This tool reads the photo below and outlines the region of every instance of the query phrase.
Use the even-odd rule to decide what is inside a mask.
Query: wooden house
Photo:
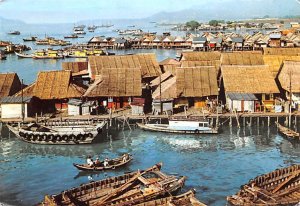
[[[231,38],[232,40],[232,50],[243,50],[244,44],[244,39],[241,37],[233,37]]]
[[[180,67],[181,66],[181,62],[178,61],[178,60],[170,58],[166,58],[168,59],[164,59],[163,61],[159,62],[159,64],[163,72],[169,72],[175,76],[176,74],[176,68]]]
[[[138,68],[141,70],[141,74],[143,82],[149,83],[152,80],[161,74],[161,70],[156,58],[155,54],[137,54],[133,55],[124,55],[102,56],[92,56],[88,58],[89,66],[88,68],[91,79],[94,80],[97,75],[101,75],[103,70],[103,69],[116,68]]]
[[[300,111],[300,61],[284,61],[282,68],[278,74],[278,78],[280,85],[284,92],[285,93],[286,99],[290,100],[290,96],[291,98],[292,96],[293,106],[296,110]]]
[[[300,56],[296,56],[282,55],[265,55],[263,56],[264,62],[264,64],[270,66],[268,67],[272,74],[274,78],[275,78],[282,67],[285,60],[292,61],[299,61],[300,63]],[[283,48],[277,48],[280,50]]]
[[[80,99],[69,99],[68,104],[68,114],[69,116],[78,115],[88,115],[92,113],[93,111],[93,109],[96,105],[97,104],[93,101],[84,101]]]
[[[33,96],[39,98],[41,101],[41,105],[43,112],[52,112],[56,109],[57,110],[67,110],[67,105],[68,99],[73,98],[81,98],[86,90],[85,86],[78,85],[72,80],[72,76],[71,71],[40,71],[35,82],[23,89],[23,94],[24,96]],[[17,92],[16,96],[21,96],[22,94],[21,92]]]
[[[209,46],[210,50],[220,50],[222,48],[222,44],[223,40],[221,37],[215,37],[217,38],[213,38],[209,40]]]
[[[0,73],[0,97],[11,96],[20,91],[22,86],[21,87],[21,82],[17,74],[15,73]]]
[[[122,108],[128,106],[131,101],[132,97],[142,97],[142,77],[140,68],[103,68],[100,74],[96,76],[94,83],[90,86],[83,97],[92,98],[99,100],[100,104],[105,107],[115,109]]]
[[[273,47],[278,48],[276,47],[281,47],[281,33],[271,33],[269,36],[270,40],[269,41],[269,47]]]
[[[191,48],[198,51],[207,51],[208,49],[207,45],[207,41],[206,37],[194,37],[193,39]]]
[[[272,75],[267,66],[263,65],[249,66],[232,65],[230,66],[222,66],[221,68],[223,84],[226,100],[226,104],[227,108],[231,111],[235,110],[240,111],[272,111],[275,103],[274,101],[275,95],[280,93],[275,81],[275,79]],[[235,98],[238,94],[240,97]],[[255,95],[255,99],[253,95]],[[256,97],[258,100],[257,102]]]

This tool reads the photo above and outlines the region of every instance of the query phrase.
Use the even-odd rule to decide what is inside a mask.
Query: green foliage
[[[251,28],[251,25],[247,22],[246,24],[245,22],[245,27],[247,28]]]
[[[221,23],[225,23],[225,21],[223,20],[210,20],[209,23],[210,26],[218,26],[220,22]]]
[[[199,27],[200,25],[200,23],[194,20],[188,22],[187,21],[186,26],[192,29],[193,30]]]

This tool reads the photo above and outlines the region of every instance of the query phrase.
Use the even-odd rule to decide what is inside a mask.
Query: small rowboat
[[[94,165],[96,166],[92,167],[87,164],[79,164],[73,163],[74,167],[75,167],[80,170],[85,171],[100,171],[114,169],[125,165],[130,162],[133,158],[130,154],[125,154],[125,159],[124,156],[121,156],[114,159],[109,160],[108,163],[109,165],[105,167],[104,164],[103,166],[104,161],[102,161],[98,164],[100,165]]]
[[[281,125],[277,122],[276,123],[278,128],[278,132],[282,134],[285,137],[291,140],[294,140],[299,141],[300,139],[300,133],[298,133],[288,128]]]
[[[16,55],[21,58],[31,58],[34,56],[31,54],[24,54],[16,52],[15,53]]]

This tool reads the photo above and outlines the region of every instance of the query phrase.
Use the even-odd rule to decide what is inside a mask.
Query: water
[[[178,175],[184,175],[188,177],[184,190],[195,188],[197,197],[206,204],[219,206],[226,205],[226,196],[235,194],[242,184],[247,183],[249,179],[283,166],[300,163],[300,146],[293,144],[279,136],[275,128],[257,127],[240,129],[223,127],[220,135],[203,135],[199,136],[187,135],[181,135],[147,132],[137,129],[131,131],[115,131],[108,135],[101,136],[95,144],[87,145],[63,146],[39,145],[29,144],[21,141],[8,132],[7,128],[3,127],[0,145],[0,200],[11,205],[32,205],[42,200],[45,194],[54,194],[68,188],[74,187],[87,182],[91,179],[97,180],[112,176],[121,174],[126,171],[130,171],[147,168],[159,162],[163,162],[163,172]],[[106,157],[115,157],[125,152],[131,153],[134,157],[133,161],[127,166],[118,170],[92,174],[80,172],[72,166],[73,162],[84,162],[87,155],[99,155],[102,159]]]

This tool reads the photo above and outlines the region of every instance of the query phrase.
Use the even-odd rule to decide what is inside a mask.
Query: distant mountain
[[[298,1],[290,0],[263,0],[265,1],[257,0],[242,0],[236,1],[230,0],[224,1],[218,0],[216,1],[212,1],[206,4],[202,3],[190,9],[182,10],[174,12],[161,12],[154,15],[146,19],[154,21],[169,22],[185,22],[190,20],[207,21],[213,19],[235,20],[239,20],[253,18],[259,18],[267,15],[271,17],[281,17],[289,15],[300,15],[300,5]]]

